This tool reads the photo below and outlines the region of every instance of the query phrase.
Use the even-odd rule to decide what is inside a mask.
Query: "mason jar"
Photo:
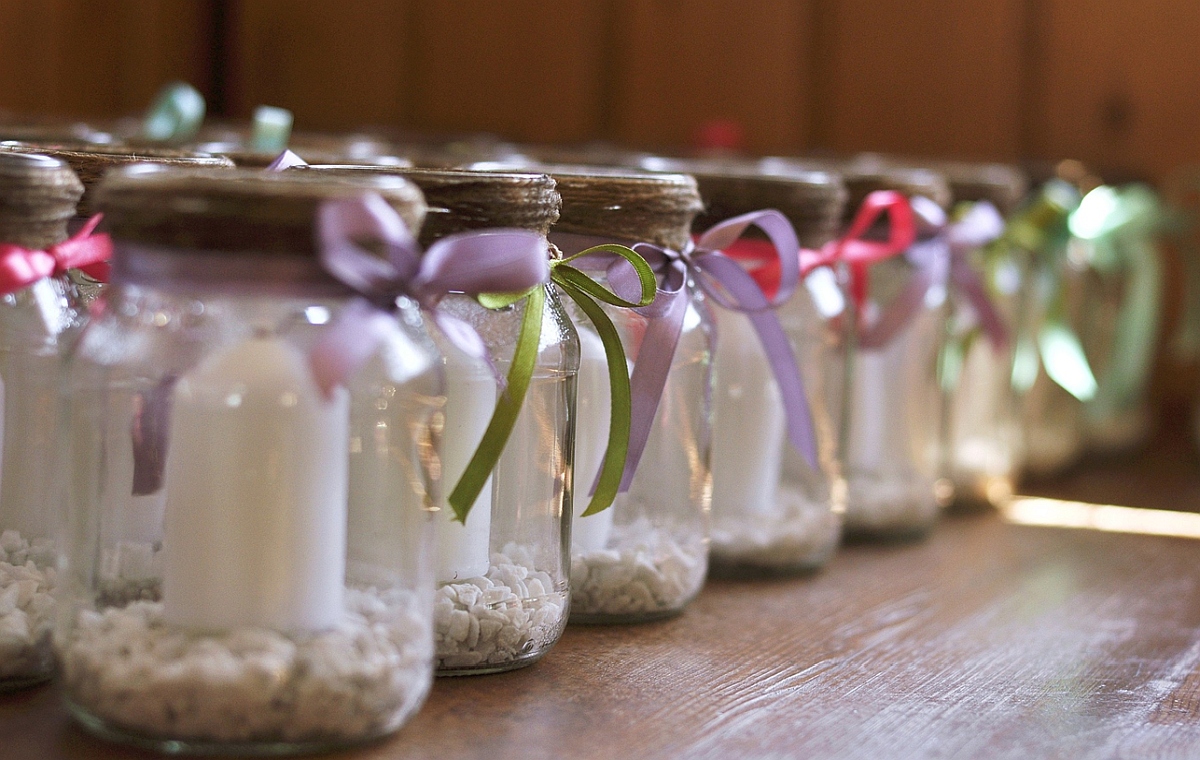
[[[17,688],[50,678],[54,668],[50,642],[58,590],[59,524],[52,479],[56,457],[57,383],[60,351],[76,334],[83,320],[71,300],[69,283],[61,272],[20,277],[20,262],[29,267],[32,251],[40,253],[67,238],[67,223],[84,188],[68,166],[57,159],[31,154],[0,153],[0,245],[18,246],[27,253],[7,252],[5,282],[0,289],[0,588],[0,690]]]
[[[942,474],[953,486],[953,510],[970,511],[1002,506],[1011,498],[1025,455],[1019,413],[1019,400],[1012,378],[1019,337],[1018,328],[1030,285],[1031,274],[1017,249],[1003,239],[1001,227],[992,239],[970,250],[951,252],[965,257],[958,265],[969,268],[982,296],[987,298],[1004,336],[992,335],[965,285],[952,279],[949,330],[940,361],[941,381],[947,395],[945,408]],[[989,203],[1000,218],[1009,219],[1028,193],[1028,179],[1017,167],[1000,164],[940,162],[931,165],[947,177],[953,194],[954,207],[949,225],[961,225],[982,212],[975,204]]]
[[[475,499],[465,522],[456,521],[447,499],[479,446],[503,389],[497,381],[509,373],[529,299],[489,309],[466,295],[451,295],[441,301],[441,310],[470,324],[486,344],[491,363],[464,354],[438,333],[434,335],[444,353],[447,403],[445,428],[442,433],[444,494],[435,520],[438,589],[434,605],[438,675],[465,675],[498,672],[526,666],[538,661],[559,640],[569,615],[570,522],[573,488],[575,410],[580,368],[580,340],[554,288],[544,285],[536,367],[521,409],[497,463]],[[552,178],[539,173],[502,173],[359,166],[313,166],[289,171],[354,176],[404,176],[421,188],[431,209],[419,240],[426,248],[455,233],[491,228],[519,228],[546,234],[558,215],[561,201]]]
[[[87,730],[107,738],[170,752],[274,753],[324,750],[377,737],[400,727],[421,704],[432,682],[432,578],[427,542],[430,511],[436,507],[436,435],[444,409],[439,359],[415,303],[398,299],[374,350],[336,382],[319,384],[314,370],[319,348],[347,311],[353,292],[321,267],[313,217],[325,201],[379,196],[413,229],[425,210],[418,190],[399,178],[342,179],[234,170],[131,167],[110,172],[96,195],[116,243],[112,279],[99,298],[100,312],[66,358],[57,481],[67,515],[64,607],[55,639],[67,707]]]
[[[776,312],[799,366],[816,442],[816,467],[789,442],[784,404],[767,356],[748,316],[715,305],[717,329],[714,400],[712,573],[741,576],[811,572],[829,560],[840,540],[846,487],[837,451],[846,411],[845,299],[835,274],[825,267],[814,270]],[[846,201],[846,189],[837,173],[809,170],[798,164],[777,161],[756,166],[712,161],[688,163],[685,167],[695,175],[706,207],[694,228],[702,231],[726,219],[761,209],[777,209],[789,219],[802,246],[817,250],[837,234]],[[775,259],[781,254],[798,256],[799,252],[776,252],[770,242],[754,230],[728,248],[725,253],[747,267],[771,297],[779,285]]]
[[[854,318],[848,398],[848,433],[842,447],[848,487],[845,518],[846,533],[857,538],[896,540],[919,538],[928,533],[953,494],[950,485],[940,476],[942,395],[936,365],[946,332],[947,296],[944,280],[925,268],[937,260],[920,246],[937,243],[926,233],[904,254],[886,259],[870,266],[868,298]],[[927,170],[896,168],[863,171],[847,165],[843,174],[851,199],[847,209],[855,209],[872,190],[895,190],[912,198],[923,197],[945,208],[952,197],[944,176]],[[890,332],[881,330],[891,310],[915,285],[922,290],[915,309]],[[917,276],[924,276],[926,285],[918,285]]]
[[[605,351],[598,330],[578,305],[568,301],[568,310],[580,335],[581,361],[578,390],[574,480],[577,487],[571,536],[572,623],[590,624],[636,623],[680,614],[702,587],[707,569],[711,422],[712,316],[704,295],[688,275],[682,276],[678,295],[656,294],[657,305],[637,310],[600,304],[619,334],[635,385],[642,382],[637,362],[650,356],[667,360],[656,408],[635,407],[634,431],[640,442],[633,442],[622,489],[609,509],[584,516],[604,458],[612,406]],[[568,257],[600,243],[647,244],[681,252],[688,243],[692,219],[702,208],[695,181],[689,176],[573,166],[549,166],[563,199],[563,211],[549,238]],[[612,287],[607,273],[612,257],[592,255],[571,262],[605,287]],[[665,288],[667,262],[650,256],[650,261]],[[674,318],[679,329],[677,341],[660,337]],[[669,299],[675,305],[659,313]]]

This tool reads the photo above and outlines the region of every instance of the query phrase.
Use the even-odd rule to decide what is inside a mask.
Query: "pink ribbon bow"
[[[109,262],[112,252],[112,241],[108,234],[92,234],[103,217],[100,213],[91,218],[77,233],[68,239],[44,250],[33,250],[13,244],[0,243],[0,294],[10,294],[27,287],[44,278],[62,275],[69,269],[78,269],[99,282],[107,282],[109,273]]]

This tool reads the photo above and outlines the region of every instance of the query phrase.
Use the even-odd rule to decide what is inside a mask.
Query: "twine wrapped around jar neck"
[[[205,167],[210,168],[231,168],[235,165],[230,159],[205,153],[154,147],[134,147],[113,145],[73,148],[35,143],[0,143],[0,152],[47,154],[64,162],[73,170],[83,185],[83,195],[77,205],[76,216],[86,218],[96,213],[94,197],[96,189],[106,172],[124,166],[149,163],[164,166],[187,168]]]
[[[8,243],[35,250],[41,250],[61,242],[67,238],[67,222],[74,216],[76,206],[83,191],[83,185],[65,162],[41,155],[14,153],[0,153],[0,243]]]
[[[545,235],[559,217],[561,201],[554,179],[544,174],[530,173],[500,173],[460,170],[438,170],[391,167],[333,165],[296,166],[284,173],[308,173],[348,177],[359,176],[393,176],[407,179],[417,186],[424,195],[428,210],[419,238],[421,245],[427,247],[433,242],[448,235],[471,230],[494,228],[513,228],[531,230]]]
[[[280,173],[233,169],[177,169],[140,165],[110,173],[97,190],[97,201],[118,244],[114,265],[114,280],[159,279],[178,272],[184,277],[208,280],[272,280],[278,273],[300,284],[334,283],[333,279],[322,267],[314,231],[316,212],[324,201],[361,197],[369,192],[381,197],[412,231],[420,227],[426,206],[417,187],[399,177],[340,177],[286,172]],[[193,268],[184,272],[174,265],[159,266],[165,258],[200,260],[202,256],[209,271]],[[136,267],[154,257],[154,266]],[[156,251],[156,257],[140,256],[145,251]]]
[[[587,168],[543,167],[555,179],[562,199],[562,212],[554,227],[555,232],[594,236],[623,241],[643,242],[675,250],[683,250],[688,241],[693,220],[703,209],[695,181],[691,176],[676,174],[651,175],[615,172],[609,173]]]

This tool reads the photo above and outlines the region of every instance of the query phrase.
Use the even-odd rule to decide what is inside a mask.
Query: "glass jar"
[[[712,542],[710,546],[712,573],[728,577],[811,572],[830,559],[840,540],[846,488],[836,450],[845,414],[846,357],[843,344],[845,300],[835,276],[828,268],[818,268],[775,313],[790,342],[801,373],[817,444],[816,468],[788,441],[786,419],[779,386],[749,316],[715,306],[717,329],[714,400]],[[699,162],[688,168],[696,176],[706,208],[697,225],[701,230],[727,218],[764,208],[778,209],[790,220],[803,247],[817,249],[837,234],[847,191],[836,173],[810,171],[778,161],[757,167]],[[727,248],[726,253],[759,274],[758,281],[771,296],[779,284],[760,268],[778,255],[768,240],[747,236]]]
[[[443,435],[445,495],[434,522],[439,562],[434,613],[438,675],[467,675],[499,672],[531,665],[545,655],[561,636],[569,613],[569,547],[576,394],[580,364],[580,340],[554,289],[546,285],[536,368],[524,403],[498,463],[476,499],[464,524],[456,521],[446,500],[483,436],[501,390],[495,378],[508,374],[528,300],[491,310],[464,295],[443,299],[440,309],[469,323],[485,342],[493,365],[465,356],[435,331],[435,337],[445,354],[447,409]],[[557,216],[561,201],[552,178],[539,174],[427,170],[366,166],[312,166],[288,171],[330,173],[339,176],[403,175],[421,188],[431,209],[419,241],[427,246],[448,235],[468,230],[503,227],[529,229],[545,234]]]
[[[432,575],[427,542],[436,481],[435,440],[444,406],[437,355],[416,305],[402,298],[378,348],[340,386],[318,388],[310,364],[313,349],[340,317],[351,292],[322,269],[314,245],[314,213],[324,200],[377,193],[413,227],[424,212],[419,192],[401,179],[376,178],[339,181],[246,171],[134,167],[107,175],[98,198],[117,244],[112,281],[99,298],[103,313],[87,327],[65,363],[58,481],[68,517],[64,605],[55,641],[67,706],[88,731],[119,741],[170,752],[275,753],[322,750],[378,737],[400,727],[422,703],[432,680]]]
[[[893,334],[874,337],[885,314],[914,282],[922,256],[919,246],[930,241],[918,241],[907,253],[875,263],[870,270],[868,296],[861,312],[854,314],[853,340],[849,341],[850,371],[848,434],[843,444],[847,488],[845,532],[854,538],[902,540],[922,537],[929,532],[952,495],[949,485],[940,478],[942,394],[937,375],[937,361],[946,333],[947,300],[945,286],[928,286],[911,315]],[[848,166],[843,176],[850,193],[850,208],[855,208],[870,191],[887,189],[927,198],[945,208],[950,199],[949,189],[942,175],[919,169],[860,171]]]
[[[50,678],[54,667],[50,643],[58,590],[58,516],[50,478],[57,454],[56,428],[59,352],[72,340],[82,322],[65,275],[53,275],[30,281],[16,279],[17,262],[26,258],[12,252],[6,253],[6,281],[0,295],[0,529],[0,690],[17,688]],[[32,251],[41,251],[67,238],[66,224],[83,189],[73,172],[61,161],[35,154],[0,154],[0,244],[14,245]]]
[[[607,359],[598,331],[578,305],[568,301],[568,310],[580,334],[581,357],[577,409],[575,482],[578,488],[572,525],[571,622],[587,624],[636,623],[680,614],[701,589],[707,571],[708,517],[711,493],[709,449],[711,417],[712,316],[704,297],[692,281],[683,285],[679,334],[653,418],[634,423],[649,427],[640,459],[610,508],[584,517],[605,454],[611,409]],[[655,175],[627,170],[550,166],[563,198],[563,213],[551,233],[551,240],[567,257],[599,243],[648,244],[679,251],[687,244],[692,219],[702,206],[693,178],[676,174]],[[672,349],[653,335],[663,332],[670,316],[600,304],[620,335],[632,375],[645,351],[665,352]],[[571,263],[605,287],[611,286],[605,271],[609,261],[602,257],[585,257]],[[670,297],[659,294],[659,306]]]

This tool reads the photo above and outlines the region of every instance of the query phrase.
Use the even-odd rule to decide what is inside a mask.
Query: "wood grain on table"
[[[571,628],[544,661],[519,673],[438,681],[424,709],[404,730],[380,743],[335,755],[355,760],[415,758],[722,758],[739,757],[868,758],[1200,758],[1200,541],[1184,539],[1017,526],[993,515],[947,519],[925,543],[893,546],[851,546],[839,554],[826,571],[814,577],[760,582],[712,582],[682,618],[637,627]],[[72,725],[59,707],[53,686],[0,698],[0,758],[138,758],[146,754],[96,741]]]

